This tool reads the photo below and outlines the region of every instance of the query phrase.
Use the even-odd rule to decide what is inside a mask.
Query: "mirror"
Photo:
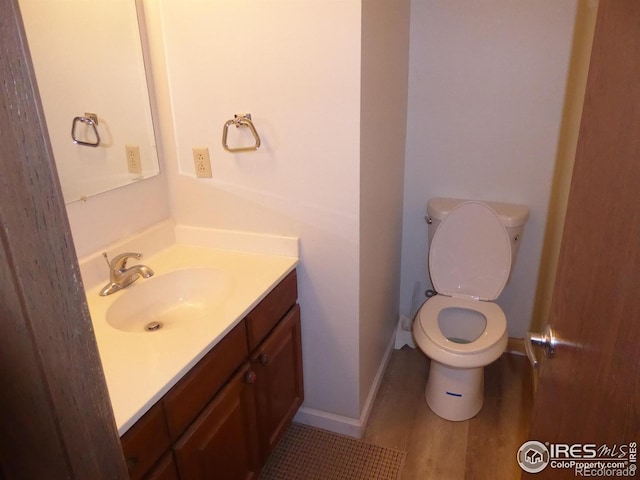
[[[159,173],[158,160],[138,17],[143,14],[141,5],[132,0],[19,0],[53,151],[66,204],[121,186],[131,184]]]

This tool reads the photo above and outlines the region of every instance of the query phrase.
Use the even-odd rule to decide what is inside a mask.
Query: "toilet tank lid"
[[[498,202],[482,201],[493,209],[497,213],[503,224],[506,228],[517,227],[523,225],[527,222],[529,214],[529,208],[523,205]],[[428,201],[427,208],[427,214],[432,218],[438,220],[443,220],[457,205],[470,200],[453,198],[433,198]]]

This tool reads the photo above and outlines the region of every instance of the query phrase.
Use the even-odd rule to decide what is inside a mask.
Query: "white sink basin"
[[[184,327],[196,320],[205,320],[213,315],[227,299],[234,283],[228,273],[214,268],[188,268],[154,276],[148,279],[139,279],[133,284],[120,292],[113,294],[119,296],[109,307],[106,312],[106,320],[109,325],[117,329],[128,332],[154,332]]]

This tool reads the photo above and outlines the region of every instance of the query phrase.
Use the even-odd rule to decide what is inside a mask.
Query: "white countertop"
[[[174,244],[150,256],[146,256],[138,262],[153,268],[156,277],[179,269],[208,267],[224,271],[231,279],[228,295],[216,308],[215,315],[205,321],[187,322],[178,328],[163,329],[152,332],[127,332],[113,327],[106,322],[106,313],[110,305],[124,293],[135,292],[136,287],[144,282],[153,280],[140,279],[124,290],[105,297],[99,296],[99,291],[105,285],[97,284],[87,289],[87,298],[103,367],[119,433],[123,434],[219,341],[289,273],[297,266],[297,257],[270,254],[248,253],[216,248],[178,244]]]

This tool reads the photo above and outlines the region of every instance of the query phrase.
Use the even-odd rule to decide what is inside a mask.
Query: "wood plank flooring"
[[[530,369],[527,358],[519,355],[505,354],[497,361],[485,369],[485,401],[481,412],[474,418],[461,422],[452,422],[442,419],[433,413],[426,404],[424,393],[430,361],[420,350],[406,347],[393,352],[362,440],[381,446],[407,451],[407,458],[402,477],[403,480],[481,480],[490,479],[501,480],[520,479],[521,470],[516,462],[517,450],[527,437],[531,411],[532,390]]]

